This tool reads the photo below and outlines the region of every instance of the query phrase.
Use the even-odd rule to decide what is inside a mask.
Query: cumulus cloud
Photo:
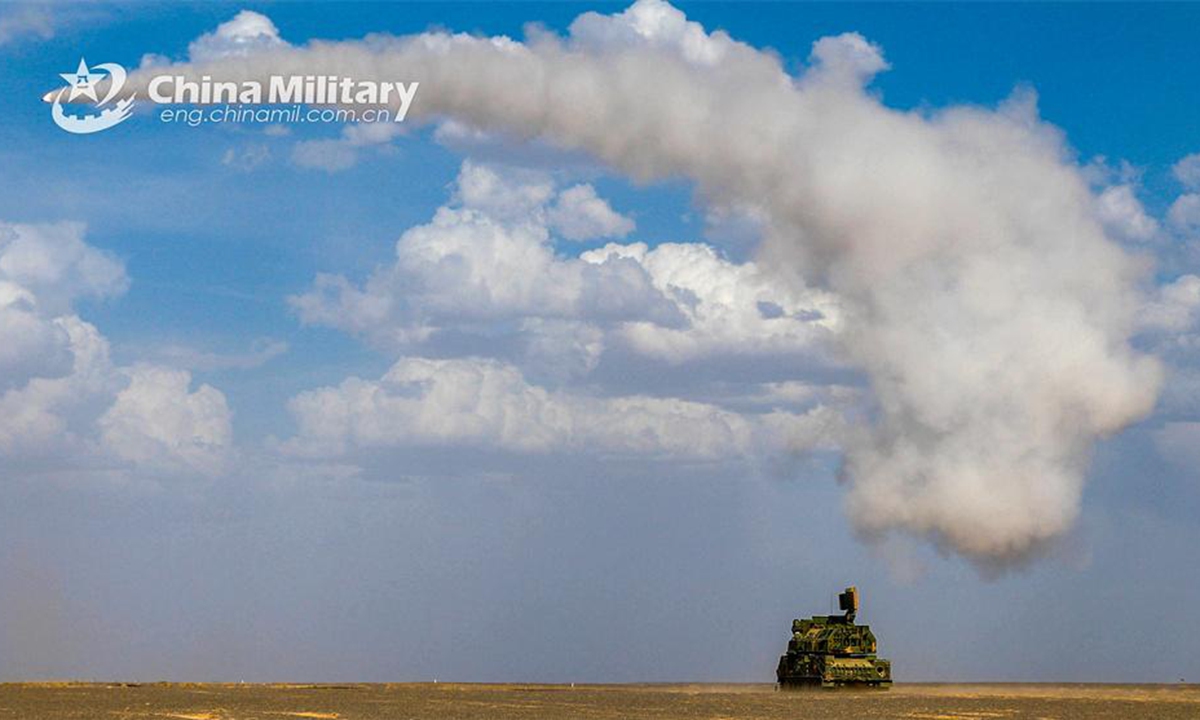
[[[1189,329],[1194,323],[1197,312],[1200,308],[1200,277],[1188,273],[1158,288],[1153,296],[1142,306],[1138,324],[1144,331],[1160,331],[1170,333],[1178,333]]]
[[[516,168],[503,168],[467,161],[462,167],[456,182],[456,200],[465,207],[501,221],[516,221],[521,224],[542,225],[541,218],[543,207],[554,195],[554,184],[550,177],[544,173]]]
[[[69,372],[72,366],[72,343],[80,337],[77,331],[73,336],[70,326],[76,322],[70,311],[73,300],[81,297],[108,298],[122,294],[129,284],[123,265],[108,254],[86,245],[82,240],[83,226],[78,224],[28,225],[0,223],[0,390],[21,387],[33,377],[56,377]]]
[[[69,367],[69,338],[64,328],[39,312],[35,295],[24,287],[8,281],[0,281],[0,337],[4,341],[0,346],[0,382],[6,387],[21,383],[36,373]]]
[[[186,375],[155,366],[119,367],[111,361],[108,343],[98,329],[75,314],[72,303],[80,297],[110,298],[122,294],[130,283],[121,262],[84,242],[81,224],[19,225],[0,223],[0,466],[12,460],[45,472],[83,466],[97,472],[130,470],[143,464],[161,470],[207,473],[218,470],[214,458],[225,452],[230,442],[224,397],[211,387],[188,393]]]
[[[1176,230],[1187,235],[1200,235],[1200,193],[1189,193],[1180,196],[1173,202],[1168,211],[1168,220]]]
[[[1200,190],[1200,153],[1195,153],[1187,156],[1178,161],[1172,168],[1173,173],[1177,180],[1187,188],[1193,190]]]
[[[767,217],[759,260],[787,283],[811,284],[835,296],[844,318],[838,344],[845,359],[866,373],[877,402],[873,422],[844,437],[848,513],[866,537],[899,530],[928,538],[985,565],[1006,564],[1030,557],[1070,528],[1077,514],[1091,445],[1151,411],[1160,383],[1160,365],[1131,349],[1141,271],[1107,232],[1093,193],[1058,131],[1039,119],[1033,93],[1021,92],[997,108],[961,107],[905,112],[889,109],[865,85],[887,64],[878,48],[853,33],[816,42],[811,71],[793,78],[775,56],[699,28],[662,0],[641,0],[624,13],[581,17],[566,39],[540,34],[529,42],[436,33],[379,42],[323,43],[220,63],[223,77],[260,78],[298,64],[335,75],[419,78],[423,87],[408,116],[414,120],[454,117],[470,126],[582,150],[638,180],[683,176],[695,182],[700,198],[728,207],[756,205]],[[477,242],[496,236],[483,218],[457,218],[447,209],[431,227],[461,223]],[[469,291],[488,286],[448,261]],[[494,288],[510,301],[530,298],[519,289]],[[418,229],[414,246],[434,231]],[[387,304],[370,308],[388,318]]]
[[[1167,210],[1166,219],[1168,225],[1180,239],[1186,241],[1200,239],[1200,152],[1183,157],[1172,168],[1172,174],[1186,190],[1174,200]]]
[[[632,259],[645,269],[656,289],[672,299],[687,321],[671,327],[637,319],[623,324],[614,332],[639,353],[673,363],[724,354],[744,355],[763,354],[787,355],[819,351],[839,330],[842,312],[836,299],[826,293],[780,282],[778,277],[764,271],[755,262],[734,263],[722,257],[712,246],[699,243],[663,243],[651,249],[644,242],[627,245],[612,244],[581,254],[584,261],[596,263],[618,258]]]
[[[1159,223],[1147,214],[1132,185],[1125,184],[1113,186],[1104,189],[1097,198],[1097,211],[1100,219],[1114,236],[1137,242],[1146,242],[1154,239],[1159,230]]]
[[[402,358],[377,382],[352,377],[335,386],[302,393],[289,403],[300,430],[287,446],[293,452],[312,455],[337,455],[353,448],[465,445],[529,453],[617,454],[705,460],[718,460],[783,448],[814,448],[826,445],[840,416],[819,404],[804,415],[779,411],[753,415],[734,413],[709,404],[642,396],[597,398],[550,391],[527,382],[518,369],[494,360]]]
[[[614,211],[605,200],[597,196],[594,188],[588,184],[580,184],[562,191],[554,205],[547,210],[548,225],[566,240],[582,241],[600,238],[618,238],[626,236],[634,230],[635,224],[632,220]]]
[[[151,366],[137,366],[125,371],[129,379],[128,385],[117,394],[114,402],[98,420],[102,443],[115,455],[138,466],[170,470],[179,468],[210,475],[221,472],[231,440],[231,415],[222,392],[204,384],[194,391],[190,391],[191,377],[188,372]]]
[[[580,46],[599,52],[617,51],[647,47],[663,50],[683,58],[690,63],[701,66],[714,66],[744,47],[722,32],[708,33],[699,23],[688,20],[683,12],[665,2],[638,2],[614,16],[606,16],[591,11],[582,15],[570,25],[570,35]]]
[[[189,44],[188,53],[190,61],[201,63],[233,57],[243,57],[254,53],[274,50],[287,46],[273,22],[266,16],[250,10],[242,10],[232,19],[219,25],[214,31],[201,36]]]
[[[526,182],[503,182],[495,169],[466,163],[458,182],[455,204],[440,208],[431,223],[407,230],[396,244],[396,264],[377,273],[360,289],[342,277],[319,276],[314,290],[291,300],[305,322],[331,325],[369,336],[385,346],[398,346],[426,340],[440,328],[533,317],[612,322],[624,319],[651,318],[665,324],[682,321],[675,305],[657,290],[640,265],[618,256],[604,263],[560,258],[554,252],[543,205],[553,195],[550,180],[532,174]]]
[[[69,307],[74,300],[84,297],[111,298],[124,293],[129,283],[122,264],[110,254],[83,243],[84,225],[77,223],[61,223],[38,226],[0,223],[0,276],[29,289],[48,312],[60,312]]]
[[[499,185],[493,170],[467,165],[458,184],[458,204],[439,209],[432,222],[406,231],[396,245],[396,264],[372,277],[363,288],[355,288],[343,278],[320,276],[315,290],[292,300],[306,322],[331,324],[398,342],[421,341],[441,324],[455,319],[465,322],[529,316],[576,317],[585,312],[597,318],[639,317],[646,313],[671,315],[673,307],[658,294],[634,262],[601,263],[566,262],[554,256],[542,211],[524,218],[516,215],[522,204],[537,203],[543,187],[534,185]]]
[[[396,244],[396,264],[374,274],[361,288],[343,277],[319,276],[312,290],[290,300],[305,322],[335,326],[370,338],[383,346],[404,348],[446,331],[467,332],[483,321],[516,323],[514,331],[522,337],[529,365],[554,374],[554,361],[567,364],[570,374],[589,372],[608,345],[616,343],[637,353],[673,363],[720,354],[793,354],[813,350],[838,322],[838,307],[829,295],[780,282],[753,263],[732,263],[707,244],[663,243],[652,249],[643,243],[612,244],[571,257],[558,256],[553,245],[554,232],[564,224],[594,224],[598,206],[609,207],[590,187],[577,185],[560,192],[547,174],[465,162],[453,189],[454,202],[439,209],[431,223],[407,230]],[[568,220],[568,213],[581,202],[590,208]]]
[[[882,49],[859,34],[851,32],[835,36],[822,38],[814,43],[810,59],[825,81],[831,77],[837,80],[849,80],[860,84],[890,67],[883,56]]]
[[[12,382],[0,397],[0,451],[6,460],[36,458],[55,463],[79,458],[87,453],[88,441],[94,434],[90,422],[96,410],[116,389],[107,342],[93,326],[72,315],[54,318],[49,321],[61,331],[64,344],[55,351],[69,353],[69,363],[65,371],[58,368],[32,373],[22,381]],[[34,364],[41,358],[33,354],[27,361]]]

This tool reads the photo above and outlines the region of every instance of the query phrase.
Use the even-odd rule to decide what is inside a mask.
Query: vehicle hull
[[[843,688],[886,689],[892,685],[889,661],[872,657],[838,657],[830,654],[812,653],[788,653],[781,657],[777,670],[777,678],[780,688],[786,690],[816,688]]]

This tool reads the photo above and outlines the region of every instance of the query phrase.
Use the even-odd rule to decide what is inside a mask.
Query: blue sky
[[[1162,681],[1200,676],[1194,653],[1200,624],[1183,609],[1200,594],[1191,548],[1200,540],[1196,455],[1200,212],[1185,201],[1200,189],[1200,133],[1196,5],[679,3],[655,35],[616,41],[632,21],[621,3],[11,4],[1,8],[0,285],[4,422],[0,422],[0,648],[0,680],[48,677],[227,680],[768,680],[792,616],[826,611],[830,595],[851,582],[865,590],[865,611],[900,679]],[[754,84],[783,71],[813,100],[829,154],[780,145],[814,176],[771,175],[786,190],[757,204],[706,165],[659,157],[652,130],[636,153],[551,121],[532,145],[512,140],[505,122],[465,131],[442,100],[436,77],[423,78],[415,116],[402,133],[353,144],[343,126],[165,125],[146,112],[107,132],[78,137],[57,129],[41,96],[83,57],[136,69],[151,52],[185,67],[197,38],[229,43],[224,68],[271,63],[238,42],[290,43],[314,68],[339,59],[308,44],[326,38],[358,53],[364,36],[448,31],[522,39],[530,22],[567,37],[584,59],[652,56],[729,94],[729,135],[747,127],[735,104]],[[932,215],[998,218],[1018,235],[992,251],[937,245],[925,266],[895,260],[926,247],[905,237],[905,187],[870,184],[898,238],[872,246],[876,223],[852,224],[836,208],[859,200],[821,182],[858,166],[859,146],[823,121],[845,111],[847,137],[878,121],[915,149],[890,155],[916,184],[976,152],[992,201],[925,194]],[[1025,431],[996,419],[1002,407],[1052,427],[1007,448],[964,436],[971,462],[911,429],[946,411],[983,435]],[[1066,338],[1040,357],[975,329],[972,262],[1000,281],[985,297],[1010,297],[1011,337]],[[903,457],[882,436],[937,456],[902,480],[911,496],[883,505]],[[971,536],[972,513],[992,506],[1013,518]],[[1046,259],[1017,271],[1005,251],[1030,247]],[[1003,103],[1022,87],[1036,91],[1036,116],[1020,108]],[[961,478],[979,470],[978,487],[929,481],[948,466]],[[504,96],[480,95],[475,120],[486,126]],[[791,96],[761,126],[786,135]],[[963,106],[979,110],[981,132],[952,118]],[[687,58],[686,32],[718,60]],[[571,23],[589,10],[603,16],[589,32]],[[1041,169],[1023,182],[1008,154]],[[1145,365],[1140,354],[1162,363],[1161,391]],[[991,139],[1012,134],[1015,151],[993,151]],[[1113,617],[1146,618],[1114,633]]]

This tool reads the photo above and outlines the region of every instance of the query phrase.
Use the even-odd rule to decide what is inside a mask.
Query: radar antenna
[[[839,607],[845,614],[845,619],[847,623],[853,623],[859,606],[859,598],[857,588],[852,585],[839,595]]]

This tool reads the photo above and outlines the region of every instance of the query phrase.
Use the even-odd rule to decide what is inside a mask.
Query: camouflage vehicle
[[[787,653],[781,657],[777,669],[779,688],[787,690],[814,687],[834,687],[889,688],[892,684],[889,660],[876,658],[876,640],[868,625],[854,625],[855,615],[860,604],[856,587],[849,587],[839,595],[839,605],[844,615],[819,616],[793,620],[793,635],[788,645]]]

